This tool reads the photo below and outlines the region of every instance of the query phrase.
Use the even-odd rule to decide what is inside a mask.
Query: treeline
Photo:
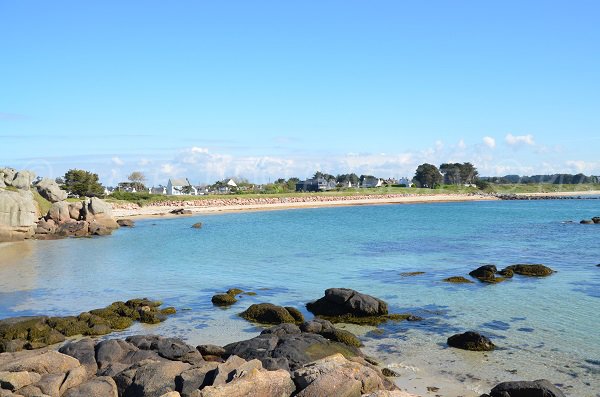
[[[538,184],[542,183],[555,184],[572,184],[595,183],[600,183],[600,176],[587,176],[581,173],[577,174],[563,174],[541,175],[524,176],[516,175],[507,175],[500,177],[480,177],[479,179],[486,182],[497,184]]]

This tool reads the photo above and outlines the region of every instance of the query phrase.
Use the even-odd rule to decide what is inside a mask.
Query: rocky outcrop
[[[25,349],[35,349],[62,342],[68,337],[79,335],[95,336],[107,334],[115,330],[122,330],[132,325],[134,321],[153,324],[164,321],[168,315],[175,312],[174,308],[159,309],[160,302],[155,302],[145,299],[135,299],[125,302],[116,302],[104,308],[82,313],[78,316],[56,317],[37,316],[33,317],[17,317],[0,320],[0,352],[13,352]]]
[[[466,283],[466,284],[470,283],[472,284],[474,282],[461,276],[454,276],[443,279],[442,281],[450,283]]]
[[[469,275],[483,282],[490,283],[497,283],[501,281],[505,281],[503,277],[496,277],[497,271],[496,265],[484,265],[470,272]]]
[[[214,346],[195,349],[180,339],[149,335],[137,335],[124,339],[111,339],[95,343],[92,339],[87,338],[67,343],[58,351],[42,350],[0,354],[0,395],[30,396],[107,397],[223,397],[259,396],[264,397],[356,395],[403,397],[412,397],[398,391],[394,385],[384,377],[379,369],[363,359],[357,349],[354,355],[332,350],[330,354],[296,363],[293,367],[277,368],[272,361],[241,357]],[[295,327],[296,335],[303,335],[297,326],[288,324],[274,327],[268,335],[279,339],[286,328]],[[206,361],[201,352],[224,354],[221,362]],[[255,350],[255,354],[262,355],[262,350]],[[319,351],[313,347],[308,352]]]
[[[447,342],[449,346],[465,350],[478,351],[491,351],[495,349],[495,346],[490,339],[476,332],[469,331],[464,333],[454,335],[448,338]]]
[[[40,195],[52,203],[63,201],[67,199],[67,192],[61,189],[59,185],[53,180],[48,178],[44,178],[35,184],[35,187]]]
[[[83,201],[70,203],[66,201],[67,193],[61,189],[55,181],[45,178],[36,183],[34,187],[37,192],[35,197],[31,190],[31,183],[35,175],[28,171],[18,171],[8,168],[0,168],[0,242],[11,241],[18,241],[30,238],[45,239],[51,239],[65,237],[78,237],[90,235],[108,235],[119,226],[112,216],[111,205],[98,198],[87,198]],[[45,199],[50,206],[49,210],[44,215],[39,213]]]
[[[566,395],[549,381],[545,379],[540,380],[530,381],[522,381],[504,382],[497,385],[492,389],[489,395],[485,394],[480,397],[563,397]]]
[[[135,224],[133,220],[129,219],[119,219],[118,218],[117,223],[120,227],[134,227]]]

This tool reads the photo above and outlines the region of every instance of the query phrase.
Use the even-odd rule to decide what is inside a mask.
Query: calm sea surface
[[[436,378],[441,384],[459,384],[467,397],[489,390],[489,385],[504,380],[549,378],[572,396],[600,396],[600,266],[600,225],[579,225],[578,220],[600,215],[600,200],[559,200],[366,206],[243,213],[138,221],[133,229],[122,228],[110,237],[32,242],[0,246],[0,318],[20,315],[43,314],[71,315],[135,297],[149,297],[177,307],[180,312],[159,326],[136,325],[126,333],[148,332],[180,336],[195,344],[206,343],[223,344],[257,335],[261,330],[236,316],[252,303],[263,302],[296,306],[310,319],[304,303],[321,297],[327,287],[349,287],[387,300],[392,312],[410,312],[423,317],[425,321],[390,323],[377,328],[351,328],[363,338],[366,351],[401,373],[404,379]],[[541,280],[517,276],[500,284],[449,285],[440,281],[447,276],[464,275],[485,262],[500,267],[516,263],[544,263],[559,272]],[[475,329],[491,337],[500,349],[491,353],[475,353],[446,348],[445,341],[451,334]],[[246,296],[228,310],[211,306],[210,296],[233,287],[256,292],[257,296]],[[425,274],[409,277],[399,273],[423,270]],[[198,220],[204,223],[200,230],[189,227]]]

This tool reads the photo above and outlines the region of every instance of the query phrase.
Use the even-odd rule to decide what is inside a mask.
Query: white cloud
[[[171,174],[175,171],[176,167],[173,164],[167,163],[163,164],[162,164],[160,168],[160,172],[164,174]]]
[[[462,150],[466,149],[466,145],[463,139],[460,139],[460,140],[457,145],[458,148]]]
[[[138,165],[142,166],[146,166],[146,165],[150,164],[151,161],[147,159],[143,158],[139,160]]]
[[[600,162],[589,161],[579,160],[570,160],[565,163],[569,169],[576,173],[593,174],[600,173]]]
[[[521,145],[523,144],[532,146],[535,145],[534,138],[532,134],[516,136],[509,133],[509,134],[506,135],[505,140],[508,145],[513,146]]]
[[[496,141],[493,137],[485,136],[484,138],[483,136],[483,141],[486,146],[492,149],[494,149],[496,146]]]
[[[115,165],[119,166],[123,166],[124,165],[124,161],[118,157],[116,156],[111,158],[111,162]]]

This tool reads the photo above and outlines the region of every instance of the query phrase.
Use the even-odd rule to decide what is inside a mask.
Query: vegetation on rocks
[[[64,341],[66,337],[78,335],[93,336],[104,335],[114,331],[128,328],[136,321],[153,324],[164,321],[167,315],[176,313],[175,308],[171,307],[159,309],[161,303],[145,299],[134,299],[126,302],[115,302],[105,308],[97,309],[82,313],[77,316],[53,317],[40,316],[36,317],[19,317],[0,320],[0,352],[11,351],[18,351],[24,349],[34,349]]]
[[[264,324],[300,323],[304,321],[302,314],[297,309],[291,308],[294,313],[293,315],[287,308],[267,303],[252,304],[248,309],[241,313],[240,316],[245,319],[251,321]]]
[[[533,276],[542,277],[551,275],[554,271],[550,268],[544,265],[540,264],[517,264],[506,267],[503,271],[511,271],[517,274],[527,276]]]
[[[461,276],[454,276],[443,279],[442,281],[450,283],[473,283],[473,281]]]

